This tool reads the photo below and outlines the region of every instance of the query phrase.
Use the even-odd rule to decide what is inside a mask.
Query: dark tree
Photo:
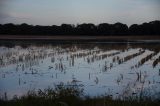
[[[139,35],[140,33],[140,26],[136,24],[134,24],[130,26],[129,29],[129,33],[132,35]]]
[[[111,35],[112,31],[111,33],[112,27],[111,25],[106,23],[101,23],[103,24],[100,24],[97,26],[98,34],[103,35]]]
[[[69,24],[62,24],[61,27],[61,31],[62,35],[72,35],[74,32],[74,26]]]
[[[80,35],[95,35],[96,33],[96,26],[93,24],[80,24],[82,25],[77,25],[76,30],[77,34]]]
[[[112,30],[112,34],[115,35],[127,35],[128,33],[128,26],[125,24],[119,23],[117,23],[113,25]]]
[[[125,35],[160,35],[160,21],[151,21],[153,22],[145,23],[144,23],[140,25],[134,24],[129,27],[125,24],[119,23],[112,24],[104,23],[100,24],[96,26],[96,25],[90,23],[86,24],[86,23],[75,26],[70,24],[63,24],[60,26],[55,25],[49,26],[43,26],[37,25],[35,26],[24,23],[20,25],[16,25],[11,23],[0,25],[0,34],[3,35],[67,35],[91,35],[89,36],[96,35],[100,35],[113,36],[120,35],[118,36]]]

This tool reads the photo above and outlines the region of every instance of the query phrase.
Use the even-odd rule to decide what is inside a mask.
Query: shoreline
[[[72,41],[73,40],[104,40],[119,41],[123,40],[127,41],[125,40],[129,41],[142,40],[160,40],[160,36],[158,34],[157,36],[153,35],[148,36],[147,34],[147,36],[141,35],[137,36],[139,35],[133,36],[134,35],[130,36],[120,36],[122,35],[116,36],[93,36],[85,35],[87,36],[83,35],[84,36],[76,35],[55,35],[51,36],[50,34],[50,36],[46,35],[47,36],[43,35],[0,35],[0,40],[68,40]]]

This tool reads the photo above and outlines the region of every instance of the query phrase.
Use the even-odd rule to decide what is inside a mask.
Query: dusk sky
[[[103,23],[110,23],[112,24],[118,22],[124,23],[128,25],[135,24],[140,24],[144,22],[147,22],[156,20],[160,20],[160,0],[0,0],[0,24],[11,23],[19,24],[24,23],[36,25],[59,25],[63,23],[71,24],[92,23],[96,24]]]

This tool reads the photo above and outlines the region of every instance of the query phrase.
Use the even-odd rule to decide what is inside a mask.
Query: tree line
[[[87,23],[75,25],[69,24],[63,24],[59,26],[57,25],[47,26],[33,25],[29,25],[25,23],[19,25],[11,24],[13,23],[4,24],[0,24],[0,35],[92,35],[112,35],[110,36],[119,35],[160,35],[160,21],[154,21],[146,23],[145,23],[138,25],[139,24],[134,24],[129,27],[125,24],[121,23],[110,24],[106,23],[102,23],[98,25],[95,25],[91,23]]]

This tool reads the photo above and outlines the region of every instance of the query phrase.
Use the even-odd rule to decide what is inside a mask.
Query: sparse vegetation
[[[157,64],[160,63],[160,55],[153,63],[153,67],[156,67]]]
[[[117,59],[119,65],[120,64],[121,64],[127,61],[131,60],[131,59],[143,54],[145,51],[143,49],[142,51],[140,50],[139,52],[131,55],[129,55],[121,59],[117,58],[118,60]]]
[[[154,86],[159,87],[159,82],[158,78],[160,74],[159,65],[157,65],[159,61],[159,45],[145,45],[141,44],[135,45],[134,44],[130,45],[122,44],[123,45],[111,44],[92,44],[61,44],[45,45],[43,44],[39,46],[30,45],[25,47],[17,46],[14,50],[6,47],[2,47],[2,52],[0,56],[0,69],[5,69],[1,71],[2,80],[6,80],[12,73],[16,73],[14,77],[17,85],[14,85],[20,87],[26,84],[26,86],[32,83],[30,79],[26,79],[29,75],[31,79],[38,78],[43,78],[45,77],[52,81],[50,84],[58,84],[53,81],[55,80],[59,81],[58,77],[61,78],[66,75],[70,76],[66,81],[68,85],[62,85],[64,84],[57,85],[54,89],[50,88],[42,90],[36,90],[30,91],[25,95],[18,97],[18,94],[11,99],[7,99],[10,92],[3,92],[1,96],[0,103],[1,106],[45,106],[43,105],[52,106],[136,106],[159,106],[160,100],[158,99],[152,99],[151,95],[146,94],[142,92],[145,88],[151,87],[151,85],[156,85]],[[114,98],[115,94],[105,94],[105,90],[103,96],[97,96],[97,97],[85,95],[82,87],[86,87],[83,81],[93,82],[93,85],[88,86],[98,86],[102,84],[106,91],[107,89],[106,84],[101,83],[102,79],[104,74],[110,75],[114,73],[116,77],[113,77],[114,83],[117,87],[121,87],[125,83],[127,83],[124,91],[125,97],[122,92],[116,92],[116,94],[121,96]],[[137,59],[139,64],[144,65],[146,61],[151,61],[151,65],[155,67],[153,70],[159,70],[157,75],[152,77],[152,76],[149,72],[152,70],[143,70],[143,67],[135,67],[135,64],[127,64]],[[83,74],[87,79],[84,80],[77,77],[78,74],[76,74],[78,69],[83,70],[84,67],[86,72],[86,76]],[[11,73],[8,73],[11,71],[5,70],[8,66],[13,66],[11,65],[15,66]],[[42,71],[41,67],[44,63],[46,67],[45,66]],[[124,70],[118,68],[124,65]],[[122,60],[120,64],[118,64],[118,60]],[[70,70],[74,71],[73,73],[69,74]],[[46,60],[50,63],[45,64]],[[150,67],[150,65],[146,65],[146,67]],[[145,56],[146,53],[150,55]],[[158,71],[152,71],[153,73]],[[86,65],[83,67],[84,63]],[[103,80],[104,82],[108,80]],[[151,91],[155,91],[151,89]],[[146,52],[149,51],[149,53]]]
[[[137,96],[136,98],[135,96],[121,99],[113,99],[110,95],[93,97],[85,96],[84,97],[83,90],[76,86],[67,86],[67,87],[62,84],[61,84],[57,86],[56,87],[54,90],[50,88],[43,90],[34,91],[30,91],[25,95],[21,97],[13,96],[15,97],[11,100],[7,100],[6,98],[1,98],[0,103],[1,106],[136,106],[159,106],[160,101],[159,99],[155,100],[153,100],[150,98],[143,95],[142,99],[140,101]]]
[[[142,60],[138,63],[138,67],[142,66],[145,62],[149,61],[152,57],[158,54],[158,52],[153,52],[155,53],[150,53],[152,54],[145,56],[147,57],[140,59]]]

